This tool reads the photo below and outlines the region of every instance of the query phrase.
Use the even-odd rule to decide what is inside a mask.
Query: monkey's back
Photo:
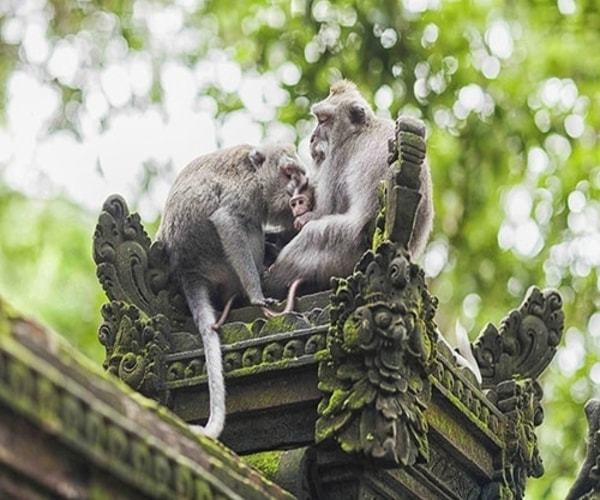
[[[178,175],[168,196],[157,238],[165,242],[173,271],[180,279],[184,274],[187,281],[206,285],[217,304],[240,290],[239,278],[227,261],[222,243],[211,217],[218,209],[225,206],[239,217],[244,226],[261,227],[260,215],[264,208],[262,193],[254,168],[247,158],[253,147],[248,145],[240,145],[198,157],[185,167]]]

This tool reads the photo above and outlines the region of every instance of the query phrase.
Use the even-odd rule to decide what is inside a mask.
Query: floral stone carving
[[[564,314],[562,310],[562,299],[556,290],[543,292],[533,286],[528,292],[526,298],[518,309],[511,311],[503,321],[499,331],[494,325],[488,324],[473,345],[474,353],[482,374],[484,387],[492,387],[500,382],[514,378],[537,378],[548,365],[553,358],[561,338],[564,324]]]
[[[165,373],[164,355],[170,351],[170,344],[168,340],[170,331],[170,323],[164,315],[160,314],[153,317],[144,319],[138,308],[118,301],[112,301],[103,306],[101,311],[104,321],[99,328],[99,340],[106,350],[106,357],[104,363],[105,369],[120,378],[133,388],[146,395],[166,402],[166,396],[161,390],[164,385]]]
[[[541,406],[542,390],[537,381],[529,379],[521,381],[511,380],[502,382],[496,387],[497,405],[507,418],[505,430],[505,440],[506,446],[503,458],[503,483],[511,493],[504,497],[511,498],[523,498],[528,477],[541,477],[544,469],[538,447],[535,427],[541,425],[543,418],[543,411]]]
[[[99,339],[106,349],[105,368],[145,395],[165,402],[167,395],[161,388],[164,384],[164,356],[171,351],[174,335],[170,332],[181,330],[194,331],[183,299],[169,273],[168,260],[163,245],[158,242],[152,244],[141,224],[138,214],[130,214],[126,204],[122,197],[115,195],[106,199],[94,233],[93,252],[98,278],[110,302],[102,307],[103,322],[99,329]]]
[[[542,291],[532,286],[520,307],[512,312],[503,320],[499,330],[489,323],[472,347],[483,377],[483,387],[488,389],[488,396],[506,417],[505,434],[506,446],[503,453],[503,477],[502,486],[506,491],[504,498],[523,498],[527,477],[540,477],[544,470],[537,444],[535,428],[541,424],[544,416],[541,402],[543,391],[537,379],[553,358],[562,336],[564,321],[561,296],[555,291]]]
[[[144,229],[137,213],[130,214],[124,199],[118,195],[112,195],[105,201],[94,235],[93,249],[94,259],[97,265],[97,276],[109,300],[123,301],[135,306],[149,316],[162,314],[168,318],[173,328],[179,330],[195,331],[185,300],[175,280],[170,276],[168,259],[163,242],[152,243]]]
[[[316,423],[316,442],[334,438],[345,452],[360,453],[389,465],[410,465],[418,461],[427,461],[429,457],[428,428],[424,413],[431,396],[431,384],[428,377],[434,366],[437,335],[433,319],[438,302],[427,292],[422,269],[410,262],[407,252],[385,241],[374,252],[368,251],[356,266],[354,274],[347,279],[335,279],[336,289],[331,299],[331,322],[327,337],[328,351],[319,366],[319,388],[324,394],[318,408],[318,419]]]

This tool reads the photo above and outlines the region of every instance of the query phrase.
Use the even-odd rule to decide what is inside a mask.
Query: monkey
[[[313,186],[308,184],[308,177],[299,178],[295,177],[288,185],[288,192],[290,195],[289,205],[294,219],[294,228],[298,231],[302,228],[305,223],[304,217],[313,215],[312,210],[314,206],[314,190]],[[299,287],[302,283],[302,279],[297,279],[290,285],[285,308],[279,313],[275,313],[271,311],[265,310],[265,314],[269,317],[273,317],[283,315],[293,311],[295,298]]]
[[[303,227],[308,220],[306,217],[313,214],[312,210],[314,206],[314,187],[308,183],[308,179],[305,175],[304,179],[298,178],[293,180],[288,186],[288,191],[290,195],[289,203],[294,219],[294,228],[298,231]]]
[[[317,125],[310,138],[310,153],[313,161],[313,165],[318,169],[321,165],[325,159],[327,153],[328,141],[327,131],[323,128]]]
[[[314,169],[318,174],[319,168],[325,159],[328,145],[327,131],[317,126],[310,137],[310,152],[313,163]],[[307,207],[300,213],[294,213],[295,219],[294,224],[294,228],[299,231],[308,221],[313,220],[316,216],[312,210],[314,207],[314,187],[311,183],[309,193],[307,193],[307,198],[300,199],[300,203]],[[292,200],[290,200],[290,206],[294,209],[292,205]]]
[[[204,346],[209,390],[209,418],[205,427],[192,426],[193,430],[217,438],[223,429],[225,420],[225,392],[220,343],[217,329],[223,323],[235,297],[245,295],[251,304],[264,307],[276,301],[264,297],[260,281],[264,252],[264,225],[269,224],[291,228],[294,217],[289,205],[289,192],[300,192],[302,186],[306,186],[305,170],[292,145],[270,145],[253,148],[247,144],[222,150],[197,158],[184,168],[177,177],[168,195],[157,239],[164,242],[169,256],[170,267],[179,282]],[[223,307],[223,313],[217,321],[215,307]]]
[[[353,83],[343,79],[331,86],[329,97],[313,106],[311,110],[317,119],[317,124],[311,136],[310,149],[317,172],[314,187],[314,207],[312,212],[305,213],[301,231],[284,247],[274,263],[264,275],[263,287],[271,296],[282,297],[290,284],[298,280],[315,290],[326,289],[332,276],[342,277],[349,275],[362,254],[368,249],[375,219],[379,208],[378,191],[380,181],[391,178],[392,172],[388,165],[388,142],[396,134],[393,120],[377,117]],[[410,255],[416,259],[423,251],[432,228],[433,212],[431,174],[426,162],[420,172],[422,198],[417,209],[414,228],[408,247]]]
[[[329,97],[311,108],[318,122],[310,137],[310,152],[316,172],[316,183],[308,207],[313,207],[296,217],[294,224],[297,229],[307,226],[283,250],[265,277],[265,288],[275,295],[280,295],[286,279],[291,282],[284,312],[291,312],[296,292],[300,285],[311,280],[321,289],[327,286],[330,276],[348,276],[360,257],[368,247],[368,235],[378,210],[377,190],[380,181],[392,176],[387,159],[389,139],[394,138],[395,128],[393,121],[375,117],[371,109],[351,82],[342,81],[332,86]],[[413,232],[408,247],[411,257],[416,258],[423,252],[431,231],[433,219],[432,184],[429,167],[426,162],[421,171],[420,181],[422,198],[417,210]],[[472,371],[480,384],[482,377],[466,332],[457,327],[458,353],[440,333],[440,338],[449,346],[458,363]]]

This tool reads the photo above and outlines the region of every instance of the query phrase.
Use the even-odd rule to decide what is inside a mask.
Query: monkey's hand
[[[311,211],[309,211],[299,216],[294,219],[294,228],[299,231],[310,221],[315,219],[316,217],[315,213]]]

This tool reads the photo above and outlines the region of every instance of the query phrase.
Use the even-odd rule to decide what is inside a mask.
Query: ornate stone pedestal
[[[426,498],[437,499],[522,498],[527,478],[543,474],[534,429],[542,423],[541,388],[536,379],[551,360],[562,335],[563,316],[559,294],[531,288],[521,306],[509,313],[498,328],[488,324],[472,346],[484,380],[480,386],[470,371],[459,366],[440,336],[435,321],[437,300],[429,294],[422,271],[405,252],[419,199],[418,172],[425,158],[424,129],[418,121],[398,120],[397,141],[391,145],[390,163],[396,174],[383,191],[382,210],[373,239],[373,248],[362,257],[351,277],[336,280],[332,291],[301,298],[297,313],[266,320],[256,307],[234,310],[222,331],[228,414],[222,441],[298,498]],[[105,367],[142,393],[165,404],[187,422],[201,422],[206,418],[208,397],[201,343],[183,299],[168,271],[167,258],[161,243],[151,243],[136,214],[130,214],[121,197],[110,197],[105,204],[93,240],[99,278],[110,301],[102,310],[104,321],[98,335],[107,352]]]

